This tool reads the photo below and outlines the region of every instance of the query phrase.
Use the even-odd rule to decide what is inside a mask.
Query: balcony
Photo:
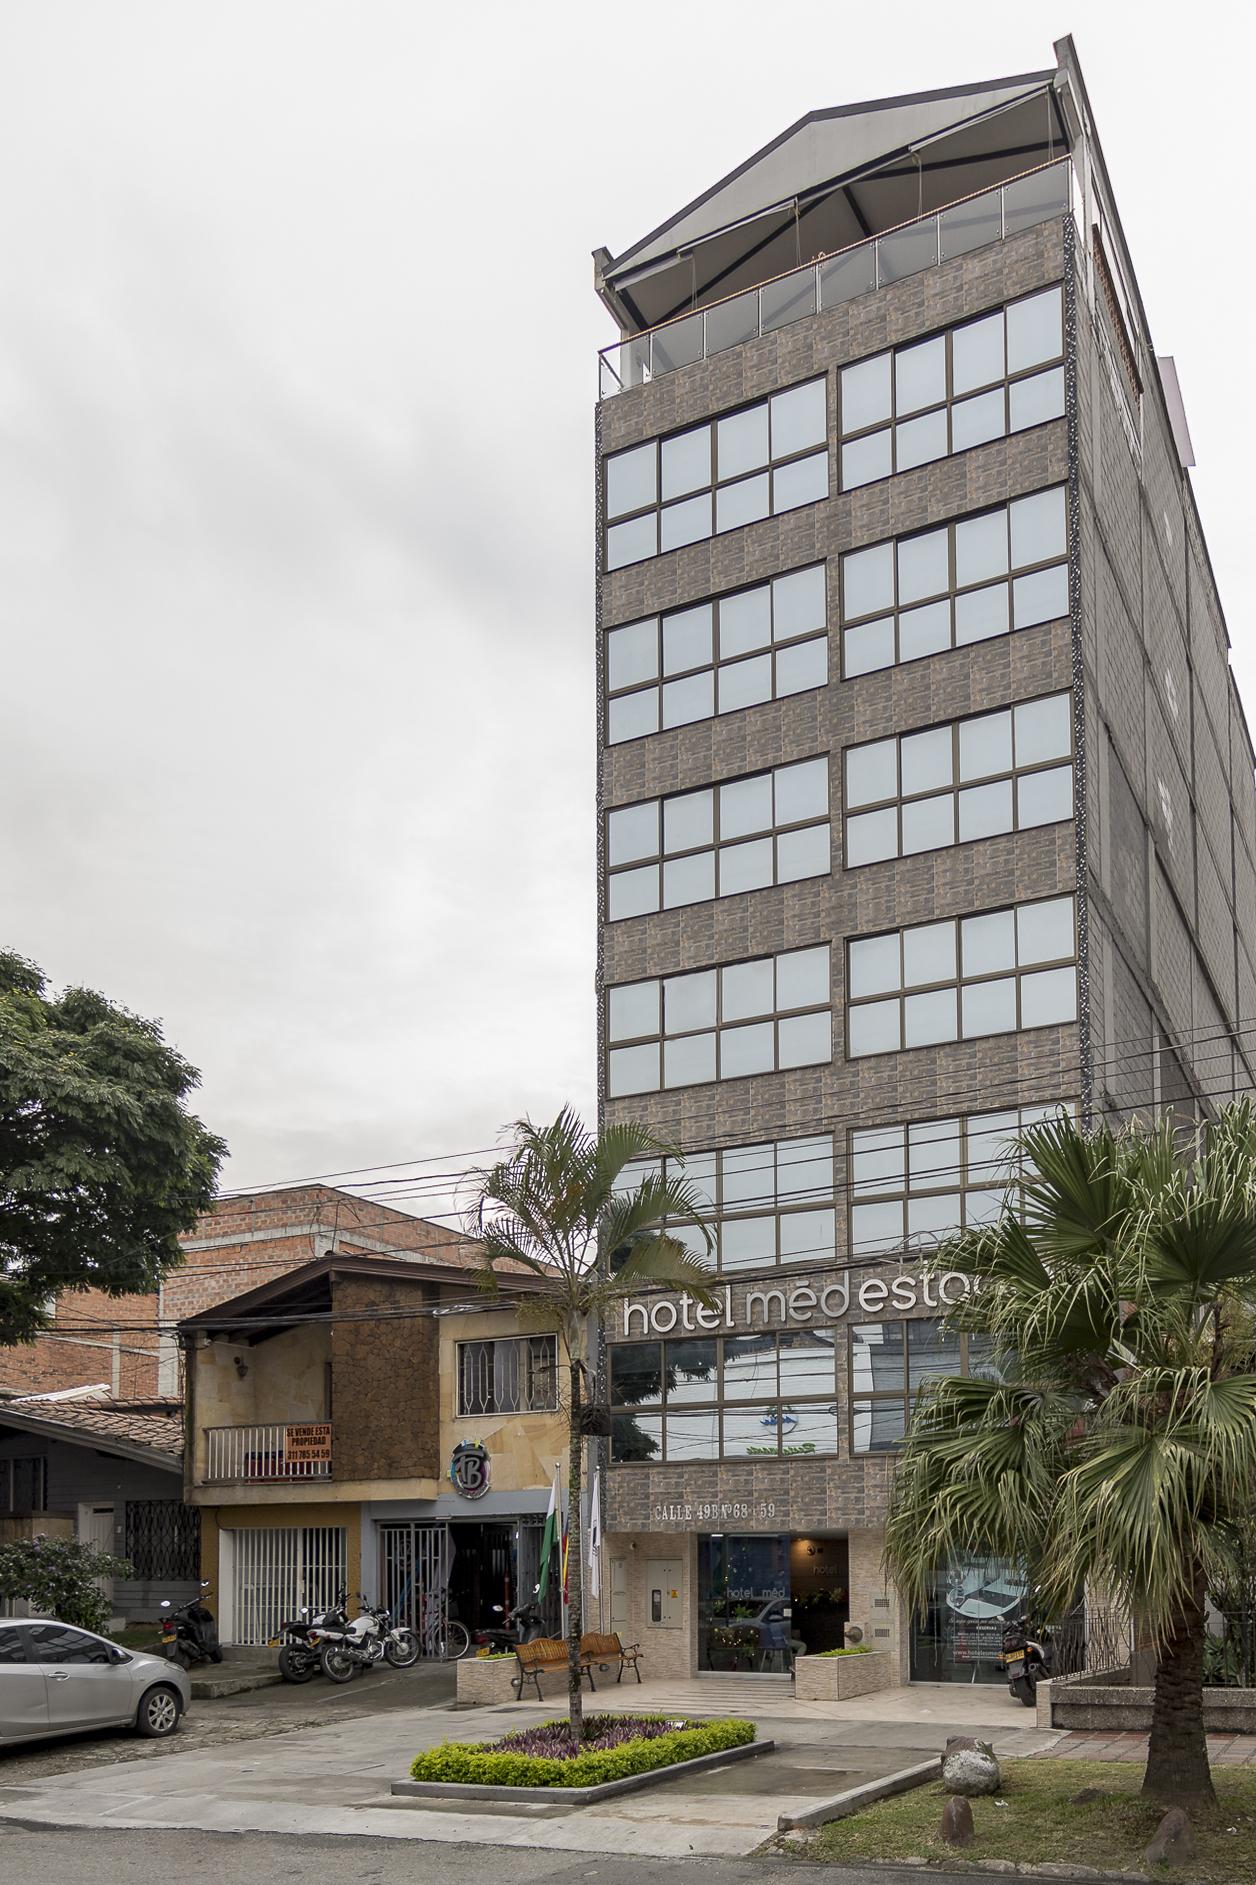
[[[603,400],[877,289],[1072,211],[1073,177],[1071,160],[1065,157],[805,265],[755,287],[615,343],[599,352],[599,398]]]
[[[280,1481],[329,1479],[332,1474],[332,1429],[329,1423],[272,1424],[218,1427],[204,1429],[205,1446],[204,1484],[251,1484]]]

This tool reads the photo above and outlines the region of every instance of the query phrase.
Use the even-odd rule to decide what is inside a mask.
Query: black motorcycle
[[[501,1604],[492,1605],[493,1612],[503,1618],[502,1625],[475,1631],[473,1641],[477,1647],[506,1652],[514,1649],[517,1644],[535,1641],[544,1634],[544,1621],[534,1596],[506,1612]]]
[[[177,1607],[172,1606],[171,1600],[162,1600],[160,1606],[163,1613],[161,1621],[161,1648],[166,1657],[186,1669],[208,1662],[218,1664],[223,1658],[213,1613],[199,1596]],[[203,1580],[200,1587],[202,1592],[209,1588],[209,1580]]]
[[[1049,1678],[1051,1666],[1051,1644],[1044,1631],[1040,1641],[1030,1636],[1030,1620],[1025,1616],[1005,1624],[1002,1637],[1001,1664],[1009,1679],[1009,1692],[1026,1707],[1035,1707],[1038,1681]]]
[[[269,1639],[269,1647],[279,1645],[278,1667],[283,1680],[296,1684],[306,1683],[320,1672],[322,1645],[320,1631],[341,1631],[348,1623],[345,1609],[347,1590],[342,1588],[327,1609],[318,1612],[304,1606],[298,1617],[281,1622],[279,1635]]]

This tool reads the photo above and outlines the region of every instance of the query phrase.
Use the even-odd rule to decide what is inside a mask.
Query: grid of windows
[[[826,380],[823,376],[701,425],[613,454],[605,460],[606,569],[613,570],[828,497],[827,408]]]
[[[827,945],[705,970],[611,987],[607,999],[608,1096],[618,1097],[826,1062],[832,1058],[830,952]]]
[[[852,1130],[849,1141],[850,1177],[850,1254],[860,1256],[926,1247],[963,1229],[988,1224],[1000,1217],[1008,1197],[1008,1187],[1024,1167],[1017,1136],[1029,1126],[1076,1110],[1072,1101],[1050,1105],[1015,1108],[1002,1111]]]
[[[959,1334],[939,1320],[913,1319],[856,1325],[850,1328],[850,1390],[851,1452],[857,1454],[890,1450],[900,1445],[909,1426],[914,1396],[930,1379],[942,1375],[975,1375],[991,1373],[988,1345],[982,1337]]]
[[[932,530],[849,553],[841,559],[843,673],[850,678],[1066,617],[1069,610],[1066,489],[1057,486]]]
[[[851,1058],[1074,1021],[1077,1013],[1075,902],[1068,896],[852,939],[848,946],[848,1053]]]
[[[461,1418],[513,1412],[554,1410],[557,1406],[557,1356],[555,1335],[468,1341],[457,1344],[457,1413]]]
[[[1069,819],[1073,815],[1072,695],[1062,692],[1000,710],[846,749],[844,852],[847,869]]]
[[[1057,285],[938,335],[872,356],[840,370],[841,488],[847,491],[1062,416],[1065,411],[1063,289]]]
[[[838,1333],[830,1327],[802,1331],[619,1344],[610,1348],[611,1454],[615,1463],[837,1453],[836,1356]]]
[[[687,1154],[684,1159],[643,1161],[625,1168],[617,1188],[631,1192],[648,1176],[665,1171],[667,1177],[685,1180],[695,1193],[715,1241],[713,1253],[701,1231],[685,1223],[672,1227],[674,1234],[724,1273],[760,1269],[796,1262],[821,1263],[836,1256],[833,1134],[771,1142]]]
[[[824,565],[812,565],[756,586],[693,606],[612,628],[607,635],[607,741],[611,745],[827,685],[828,676],[827,607]]]
[[[827,756],[695,791],[638,803],[607,814],[607,913],[612,921],[827,874],[830,868],[829,783]]]

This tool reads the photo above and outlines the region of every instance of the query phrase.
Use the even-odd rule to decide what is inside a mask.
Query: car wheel
[[[163,1738],[173,1733],[178,1727],[181,1713],[181,1701],[177,1691],[164,1684],[158,1684],[144,1694],[137,1710],[136,1725],[139,1734],[149,1738]]]

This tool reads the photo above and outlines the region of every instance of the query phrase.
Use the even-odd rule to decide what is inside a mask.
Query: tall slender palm
[[[599,1329],[615,1302],[646,1285],[686,1291],[703,1305],[709,1305],[710,1266],[664,1226],[664,1220],[697,1220],[702,1201],[691,1187],[659,1166],[635,1183],[625,1182],[626,1169],[639,1162],[676,1158],[673,1150],[634,1124],[615,1125],[594,1136],[571,1109],[566,1107],[550,1125],[538,1127],[526,1118],[513,1125],[514,1145],[506,1158],[479,1174],[473,1220],[487,1259],[482,1281],[495,1294],[503,1287],[498,1264],[520,1265],[548,1287],[520,1304],[519,1315],[528,1325],[557,1332],[567,1361],[569,1437],[568,1652],[570,1731],[573,1742],[582,1739],[582,1702],[579,1649],[582,1611],[581,1499],[584,1420],[590,1371],[584,1356],[589,1327]],[[710,1233],[701,1233],[710,1249]]]
[[[1256,1498],[1256,1115],[1245,1101],[1227,1108],[1183,1149],[1168,1126],[1084,1133],[1066,1117],[1026,1130],[1021,1141],[1025,1175],[1013,1184],[1008,1209],[994,1226],[965,1232],[941,1248],[936,1262],[967,1275],[976,1289],[952,1314],[953,1325],[986,1337],[999,1360],[988,1378],[940,1378],[922,1398],[900,1460],[886,1533],[886,1563],[898,1586],[916,1607],[947,1561],[965,1552],[993,1552],[1029,1567],[1045,1604],[1067,1608],[1086,1589],[1103,1589],[1124,1606],[1156,1656],[1153,1720],[1143,1793],[1161,1800],[1213,1799],[1203,1722],[1202,1683],[1206,1592],[1234,1569],[1237,1535]]]

